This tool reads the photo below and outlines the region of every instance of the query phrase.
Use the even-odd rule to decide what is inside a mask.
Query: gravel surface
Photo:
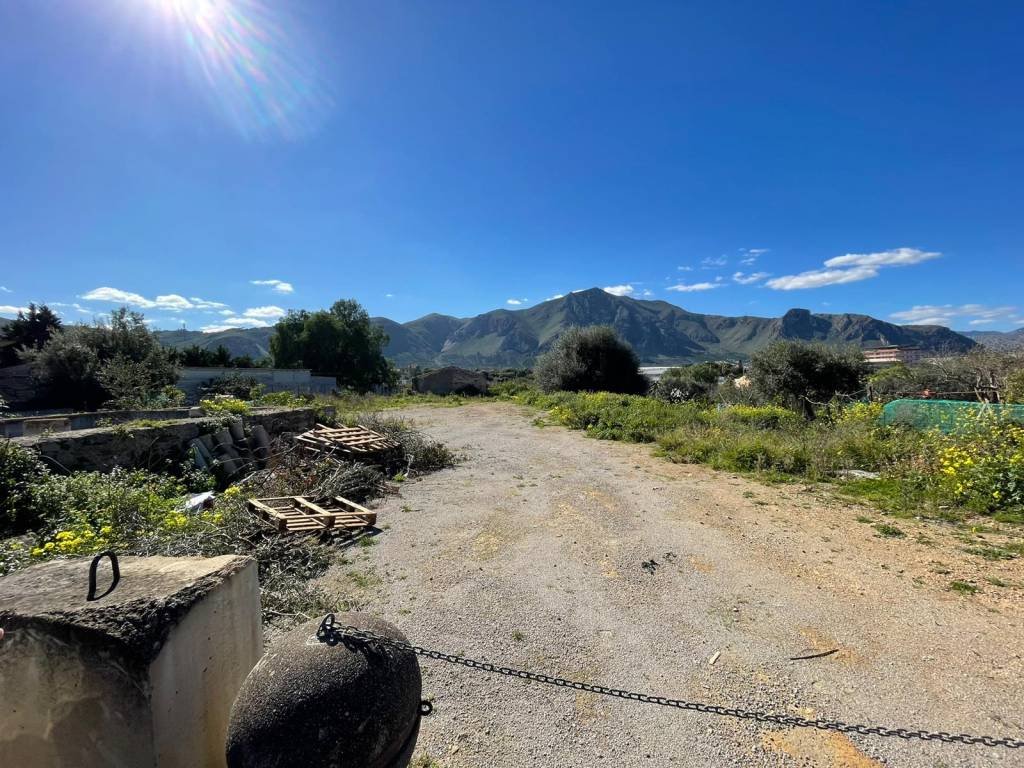
[[[560,428],[535,426],[533,412],[512,405],[492,403],[405,411],[424,431],[466,455],[460,466],[407,483],[379,509],[383,532],[323,580],[336,595],[395,624],[416,644],[544,673],[674,698],[877,725],[1024,737],[1024,640],[1020,589],[986,589],[970,598],[951,593],[945,586],[960,568],[977,568],[950,546],[881,539],[854,518],[864,513],[801,486],[771,487],[707,468],[671,464],[650,455],[650,447],[603,442]],[[664,708],[505,678],[423,659],[424,694],[434,699],[434,713],[423,721],[415,766],[948,766],[1024,766],[1024,751],[935,744],[792,729]],[[1022,579],[1020,560],[995,565],[1002,577]],[[828,657],[792,662],[789,657],[834,650]],[[941,577],[929,564],[944,561]]]

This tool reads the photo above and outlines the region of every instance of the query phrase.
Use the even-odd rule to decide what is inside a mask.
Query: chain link
[[[487,672],[607,696],[708,714],[799,728],[805,728],[873,736],[1017,749],[1024,748],[1024,740],[1007,737],[978,736],[912,729],[852,724],[837,720],[819,719],[811,720],[797,716],[776,714],[661,697],[575,681],[493,664],[425,648],[378,635],[374,632],[336,623],[334,614],[328,614],[323,620],[317,632],[317,640],[330,646],[352,643],[356,645],[372,644],[409,652],[420,656]]]

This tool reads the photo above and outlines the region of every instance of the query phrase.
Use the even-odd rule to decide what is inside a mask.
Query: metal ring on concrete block
[[[421,675],[415,654],[390,647],[343,643],[331,646],[316,639],[319,619],[303,625],[276,642],[246,678],[232,708],[226,747],[228,768],[307,768],[312,765],[328,768],[405,768],[411,759],[418,735],[421,713]],[[341,614],[338,621],[406,643],[405,637],[392,625],[361,613]]]

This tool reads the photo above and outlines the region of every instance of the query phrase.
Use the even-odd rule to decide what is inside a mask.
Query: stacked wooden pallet
[[[315,428],[297,436],[296,441],[307,451],[341,456],[352,459],[377,459],[396,451],[400,445],[394,440],[363,426],[347,427],[328,427],[318,423]]]
[[[353,534],[376,525],[376,513],[356,503],[340,497],[309,498],[300,496],[247,499],[251,511],[266,520],[280,532],[320,532],[328,530],[346,530]]]

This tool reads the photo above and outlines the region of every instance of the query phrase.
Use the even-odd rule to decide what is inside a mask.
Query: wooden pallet
[[[340,497],[323,497],[312,499],[300,496],[248,499],[248,505],[251,511],[266,520],[280,532],[314,532],[335,529],[346,529],[353,533],[375,525],[377,517],[375,513],[356,503]]]
[[[398,442],[363,426],[331,428],[318,423],[315,428],[299,435],[295,439],[302,447],[311,452],[337,454],[353,458],[369,458],[392,452],[398,449]]]

